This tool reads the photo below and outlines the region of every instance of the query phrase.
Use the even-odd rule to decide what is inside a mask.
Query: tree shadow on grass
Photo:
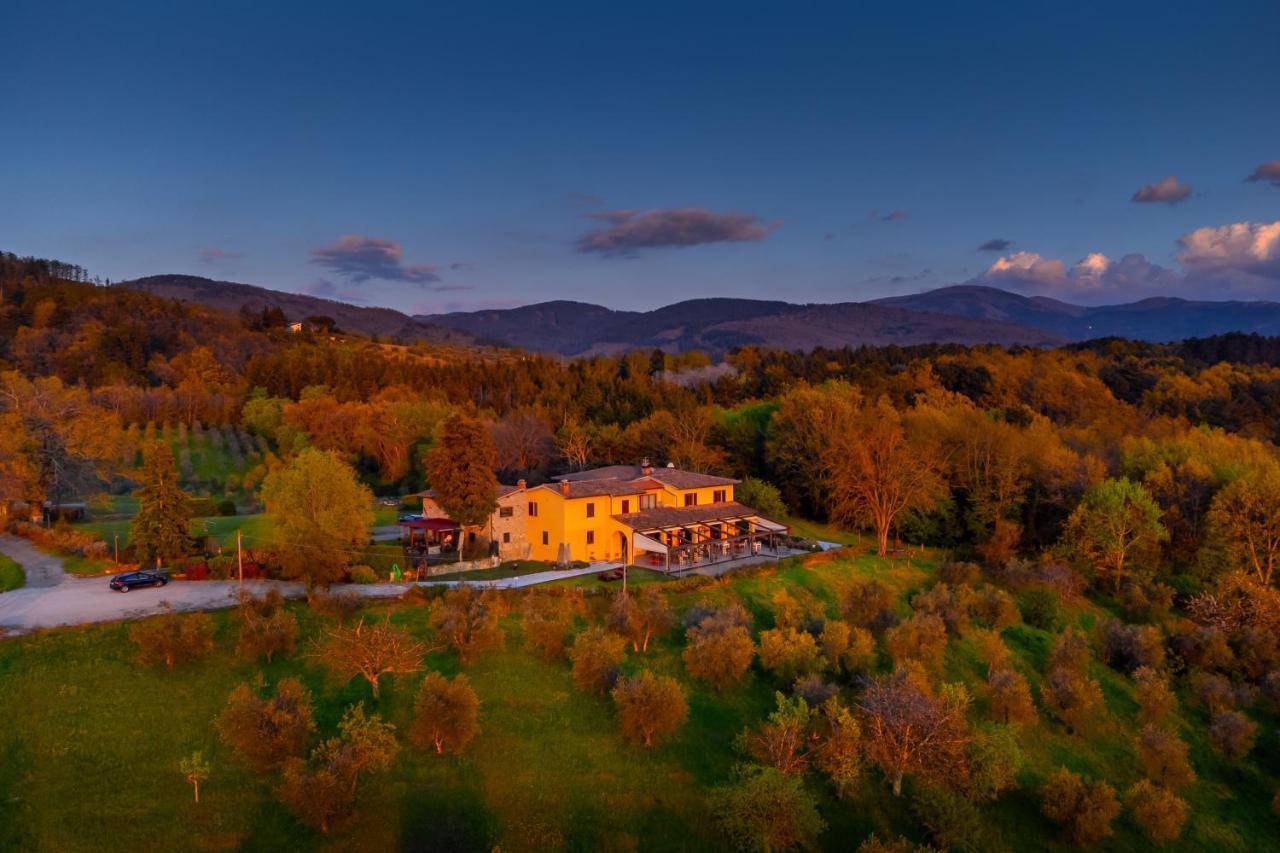
[[[30,763],[29,749],[22,740],[14,740],[0,750],[0,850],[28,850],[36,847],[25,817],[29,807],[22,784]]]
[[[464,788],[451,789],[446,797],[427,789],[419,788],[410,790],[402,802],[401,815],[400,850],[406,853],[447,853],[491,850],[499,843],[498,819],[488,810],[477,790]]]

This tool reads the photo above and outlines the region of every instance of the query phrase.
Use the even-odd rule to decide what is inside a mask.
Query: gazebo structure
[[[633,564],[659,568],[668,573],[761,554],[780,555],[781,543],[788,533],[787,526],[763,517],[750,507],[731,501],[702,506],[657,507],[617,516],[617,520],[631,531],[630,553]]]

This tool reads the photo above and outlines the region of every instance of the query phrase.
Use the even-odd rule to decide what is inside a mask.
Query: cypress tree
[[[174,456],[168,444],[156,442],[144,454],[143,488],[135,493],[139,501],[139,508],[130,525],[130,544],[139,562],[146,563],[177,559],[188,555],[191,545],[189,531],[191,520],[190,497],[179,488]]]
[[[428,477],[441,507],[453,520],[466,527],[477,527],[486,524],[496,507],[496,492],[497,482],[494,472],[496,453],[485,425],[477,419],[456,413],[443,422],[436,445],[428,451],[425,461]]]

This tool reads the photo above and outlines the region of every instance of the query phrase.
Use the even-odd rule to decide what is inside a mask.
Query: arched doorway
[[[626,533],[618,532],[617,535],[620,543],[619,552],[621,561],[624,566],[629,564],[629,548],[630,544],[629,537]]]

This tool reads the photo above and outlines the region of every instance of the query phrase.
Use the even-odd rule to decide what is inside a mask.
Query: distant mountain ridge
[[[939,342],[1045,346],[1063,343],[1067,340],[1051,332],[1001,320],[951,315],[864,303],[797,304],[775,301],[726,298],[704,298],[681,302],[646,312],[614,310],[579,302],[552,302],[507,309],[419,316],[422,321],[459,329],[483,341],[499,342],[527,349],[578,355],[615,352],[638,348],[703,349],[718,352],[749,344],[784,349],[810,349],[817,346],[912,344]]]
[[[422,340],[437,343],[472,344],[472,338],[460,330],[425,322],[389,308],[356,306],[315,296],[272,290],[254,285],[183,275],[158,275],[118,283],[114,286],[139,290],[158,296],[234,313],[246,306],[255,313],[271,307],[279,307],[291,321],[300,321],[312,316],[325,316],[333,318],[339,328],[372,336],[388,337],[404,341]]]
[[[1001,320],[1036,327],[1074,341],[1111,336],[1162,342],[1234,332],[1256,333],[1268,336],[1280,335],[1280,303],[1264,301],[1195,301],[1172,297],[1153,297],[1130,303],[1092,307],[1079,306],[1043,297],[1028,297],[986,286],[958,285],[917,294],[876,300],[871,303],[908,309]]]
[[[1157,297],[1126,304],[1086,307],[1043,297],[1030,297],[990,287],[962,284],[921,293],[862,302],[812,304],[720,297],[692,299],[648,311],[617,310],[589,303],[561,300],[503,309],[410,316],[388,308],[355,306],[327,299],[193,276],[168,275],[147,277],[118,285],[235,313],[245,304],[254,312],[277,305],[293,321],[320,314],[333,318],[342,329],[404,341],[506,346],[570,356],[621,352],[635,348],[702,349],[718,353],[746,344],[789,350],[844,346],[939,343],[1047,346],[1111,336],[1158,342],[1236,332],[1280,335],[1280,302],[1213,302]]]

